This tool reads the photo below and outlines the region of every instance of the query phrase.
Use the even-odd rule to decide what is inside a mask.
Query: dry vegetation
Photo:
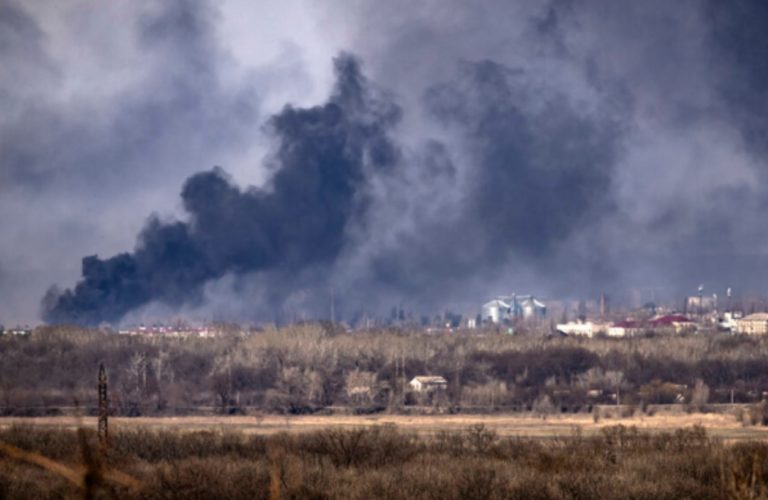
[[[763,393],[768,387],[768,340],[725,336],[635,338],[624,340],[513,337],[495,333],[436,335],[407,331],[338,332],[319,324],[208,339],[181,339],[126,337],[73,329],[41,328],[28,337],[0,337],[0,412],[0,498],[367,498],[764,498],[768,496],[768,444],[760,440],[766,433]],[[59,415],[76,401],[86,415],[94,406],[97,365],[103,361],[110,371],[111,443],[107,454],[97,453],[92,434],[78,430],[79,425],[95,428],[92,417],[73,418]],[[404,381],[417,374],[440,374],[450,382],[446,392],[429,398],[406,392]]]
[[[190,339],[127,337],[80,329],[40,328],[28,337],[0,336],[0,413],[7,415],[54,415],[76,402],[89,409],[95,402],[94,379],[99,362],[104,361],[109,373],[112,411],[120,415],[184,415],[204,410],[230,414],[274,413],[295,415],[346,409],[355,413],[400,412],[417,409],[450,412],[533,411],[540,414],[590,411],[597,405],[616,404],[617,393],[629,412],[652,412],[653,405],[681,402],[691,411],[707,410],[710,404],[760,404],[768,387],[768,339],[714,335],[617,339],[588,339],[512,336],[491,332],[440,334],[395,330],[343,333],[322,325],[309,325],[232,334],[216,339]],[[407,379],[422,374],[444,375],[449,389],[438,397],[426,397],[404,391]]]
[[[768,440],[768,427],[747,425],[739,417],[738,413],[688,413],[683,411],[658,413],[650,417],[639,411],[631,417],[614,416],[607,410],[603,410],[605,417],[598,419],[589,414],[560,414],[543,417],[530,414],[505,414],[403,415],[399,414],[355,415],[293,415],[223,416],[137,417],[112,417],[109,424],[114,430],[131,432],[138,430],[187,432],[215,430],[222,432],[240,432],[244,434],[273,435],[279,433],[305,433],[331,429],[339,430],[391,425],[402,431],[428,436],[444,432],[460,431],[470,426],[481,425],[502,437],[520,437],[536,439],[551,439],[570,435],[576,432],[586,436],[598,435],[604,428],[619,425],[638,428],[644,432],[661,433],[697,426],[706,430],[708,435],[728,441]],[[0,417],[0,430],[20,425],[31,425],[41,429],[76,429],[80,426],[96,429],[96,417]]]
[[[40,429],[21,425],[0,432],[0,440],[88,474],[88,480],[79,486],[48,469],[0,455],[0,498],[116,497],[121,498],[422,498],[426,499],[561,498],[718,498],[761,498],[768,495],[768,444],[754,442],[728,445],[709,437],[701,426],[657,435],[622,426],[605,427],[593,437],[577,434],[550,440],[502,437],[480,424],[465,429],[426,436],[400,431],[393,426],[349,429],[331,429],[306,433],[263,435],[208,431],[185,432],[129,430],[114,433],[108,453],[89,466],[81,454],[84,444],[76,431]],[[139,482],[137,490],[115,478],[115,472]],[[93,436],[85,435],[85,446],[92,446]]]

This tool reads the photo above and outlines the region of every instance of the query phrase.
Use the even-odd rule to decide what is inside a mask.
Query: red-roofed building
[[[687,331],[691,331],[695,329],[695,323],[686,316],[678,314],[671,314],[658,317],[651,320],[650,325],[654,330],[670,330],[676,333],[681,333]]]
[[[641,333],[646,329],[645,326],[642,322],[634,320],[625,320],[616,323],[608,329],[608,336],[615,337],[627,337],[636,335]]]
[[[608,330],[608,335],[615,337],[627,337],[641,334],[647,331],[674,333],[680,333],[695,330],[695,323],[686,316],[678,314],[670,314],[654,318],[649,321],[644,321],[629,319],[615,323]]]

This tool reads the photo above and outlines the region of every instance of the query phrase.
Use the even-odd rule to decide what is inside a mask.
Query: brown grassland
[[[93,431],[91,418],[2,419],[0,441],[18,455],[0,448],[0,498],[328,498],[361,499],[379,498],[468,499],[523,498],[768,498],[768,435],[763,427],[744,427],[731,415],[683,414],[596,421],[577,415],[541,417],[525,416],[330,416],[196,417],[112,419],[109,449],[100,452]],[[40,464],[46,459],[57,465]]]
[[[142,430],[163,431],[210,431],[268,435],[280,433],[304,433],[333,429],[338,430],[393,425],[402,431],[430,436],[445,431],[461,431],[471,426],[481,425],[500,436],[542,439],[568,436],[577,432],[586,436],[598,434],[605,428],[621,425],[652,433],[673,432],[679,429],[696,426],[705,429],[709,436],[727,441],[744,440],[768,440],[768,427],[747,425],[733,414],[670,412],[648,416],[638,411],[631,417],[612,416],[604,410],[608,416],[597,421],[592,414],[556,414],[543,417],[530,414],[462,415],[415,415],[379,414],[367,416],[351,415],[310,415],[286,416],[267,414],[255,416],[192,416],[170,417],[111,417],[110,422],[111,427],[126,431]],[[0,429],[30,425],[37,428],[58,429],[96,428],[96,417],[0,417]]]

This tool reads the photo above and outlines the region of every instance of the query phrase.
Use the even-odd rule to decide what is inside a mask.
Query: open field
[[[372,418],[302,417],[281,424],[274,416],[258,422],[242,417],[119,420],[106,448],[99,446],[94,429],[70,430],[68,425],[93,425],[92,420],[44,419],[37,426],[15,425],[0,429],[0,498],[97,498],[156,499],[218,498],[251,499],[303,498],[365,500],[379,498],[458,499],[568,499],[591,498],[611,499],[688,498],[707,499],[768,498],[768,442],[756,439],[727,442],[711,438],[711,429],[728,429],[721,418],[656,418],[644,428],[587,424],[583,419],[553,418],[543,421],[531,418],[477,417],[399,417]],[[661,425],[702,424],[663,433]],[[567,433],[555,439],[541,439],[536,436],[558,436],[562,430]],[[487,426],[520,436],[497,434]],[[396,425],[359,425],[390,422]],[[572,433],[583,428],[590,434]],[[6,424],[31,420],[7,420]],[[288,428],[291,433],[273,433]],[[448,431],[429,434],[441,428]]]
[[[117,430],[132,430],[136,429],[197,431],[202,430],[238,431],[250,434],[268,435],[283,432],[295,433],[312,432],[327,429],[347,429],[394,424],[399,430],[424,434],[434,434],[440,431],[459,431],[475,425],[481,424],[501,436],[535,438],[547,438],[577,434],[594,435],[604,428],[618,425],[633,426],[652,433],[670,432],[684,427],[702,426],[710,436],[727,440],[768,440],[768,427],[756,426],[745,426],[731,414],[694,413],[690,414],[670,414],[651,416],[635,416],[627,418],[604,418],[596,423],[590,414],[549,415],[546,419],[531,415],[434,415],[314,416],[207,416],[110,418],[110,428]],[[19,424],[50,428],[76,428],[80,426],[96,429],[95,417],[5,417],[0,419],[0,429]]]

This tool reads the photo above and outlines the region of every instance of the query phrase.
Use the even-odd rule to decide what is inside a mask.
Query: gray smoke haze
[[[238,319],[268,320],[281,316],[326,317],[332,289],[341,314],[380,313],[397,304],[426,314],[451,308],[470,312],[488,295],[515,290],[556,297],[578,297],[653,285],[676,297],[703,282],[709,290],[765,291],[768,238],[760,229],[768,204],[765,186],[768,89],[768,8],[758,1],[617,2],[606,0],[555,0],[548,2],[370,2],[249,6],[233,0],[217,8],[205,1],[177,1],[96,7],[81,1],[68,8],[0,2],[0,66],[0,103],[6,111],[0,119],[0,226],[5,237],[0,250],[0,318],[27,318],[50,283],[77,284],[68,290],[51,289],[44,303],[46,320],[91,323],[200,312]],[[260,48],[278,37],[287,43],[277,52]],[[339,56],[332,76],[331,57],[348,50],[357,56]]]
[[[615,292],[631,287],[659,287],[669,296],[690,292],[701,281],[712,291],[723,292],[726,286],[763,293],[766,241],[760,229],[766,191],[759,185],[766,159],[749,134],[766,130],[759,125],[765,101],[762,60],[765,55],[765,8],[759,3],[556,1],[545,4],[495,2],[428,4],[408,17],[396,14],[407,9],[398,2],[367,4],[358,15],[371,21],[360,28],[361,55],[376,64],[373,78],[404,96],[406,121],[416,113],[414,128],[440,136],[456,159],[458,200],[442,212],[454,222],[425,238],[440,248],[421,262],[408,251],[388,260],[387,276],[404,267],[403,277],[423,276],[450,303],[450,292],[525,289],[556,296],[597,294],[600,288]],[[424,116],[432,116],[448,128],[423,125]],[[411,243],[425,234],[423,226],[408,236]],[[450,276],[452,286],[445,287],[441,279]]]

